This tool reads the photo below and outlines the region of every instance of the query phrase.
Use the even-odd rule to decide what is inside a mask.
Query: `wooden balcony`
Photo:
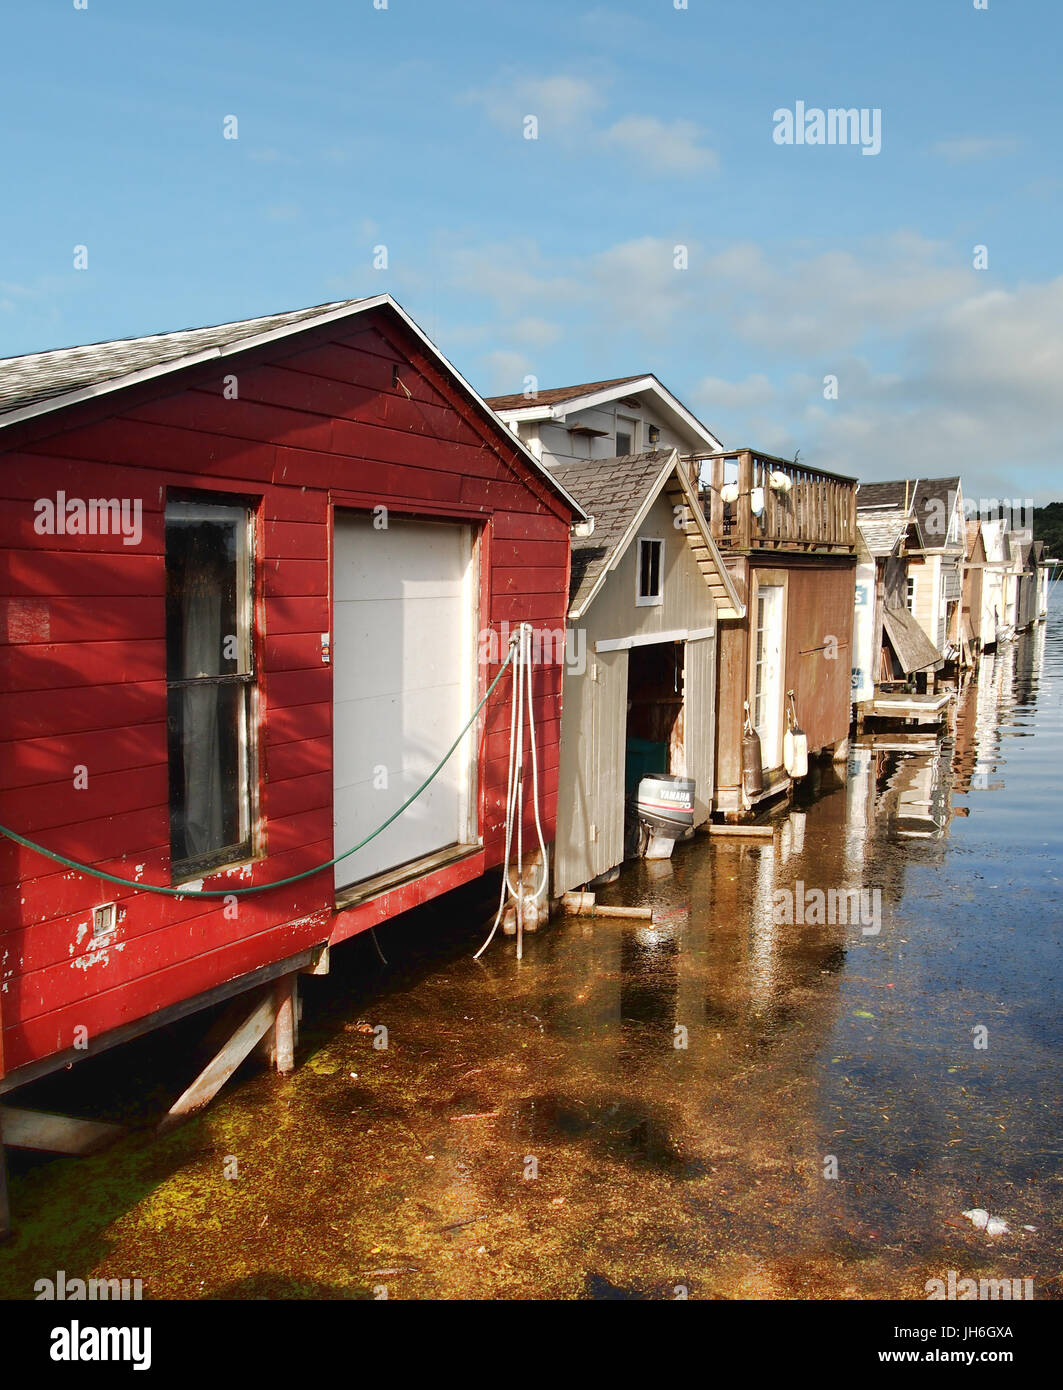
[[[813,469],[749,449],[685,456],[695,485],[701,473],[700,496],[713,538],[721,550],[735,552],[763,550],[840,553],[855,553],[857,538],[856,515],[857,479]],[[737,488],[737,499],[724,501]]]

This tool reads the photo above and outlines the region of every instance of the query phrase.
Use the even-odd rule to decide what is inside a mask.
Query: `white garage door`
[[[474,608],[476,591],[471,527],[388,518],[388,529],[375,529],[370,515],[336,512],[334,558],[334,853],[343,853],[379,825],[413,793],[440,760],[474,709]],[[475,751],[469,734],[427,790],[386,831],[334,869],[337,888],[361,882],[451,846],[470,842]]]

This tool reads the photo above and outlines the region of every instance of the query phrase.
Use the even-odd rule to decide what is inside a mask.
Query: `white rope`
[[[531,896],[533,901],[538,901],[546,892],[549,877],[546,846],[540,818],[537,755],[532,699],[533,695],[533,670],[530,658],[526,665],[528,689],[529,734],[532,774],[532,802],[538,841],[541,854],[541,877],[539,885]],[[529,626],[529,641],[531,630]]]
[[[508,886],[508,868],[512,836],[512,812],[515,795],[515,762],[516,744],[515,737],[517,704],[516,696],[519,656],[519,652],[515,655],[512,667],[511,711],[505,827],[505,847],[499,905],[494,922],[484,943],[474,956],[477,960],[490,944],[496,933],[504,912]],[[512,647],[520,640],[520,629],[509,641]]]
[[[505,911],[507,895],[516,899],[517,960],[522,960],[525,892],[523,873],[523,856],[524,718],[526,705],[532,776],[532,794],[535,825],[541,856],[541,878],[534,892],[528,895],[527,901],[538,903],[547,890],[549,875],[546,845],[540,817],[538,768],[533,697],[533,678],[530,624],[521,623],[511,642],[517,644],[513,667],[506,817],[505,849],[499,907],[488,937],[473,958],[478,960],[493,939]],[[510,857],[513,846],[515,817],[516,821],[516,854],[517,884],[513,884],[510,875]]]

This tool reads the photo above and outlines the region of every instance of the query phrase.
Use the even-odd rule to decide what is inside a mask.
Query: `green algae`
[[[1053,1236],[1059,1168],[1037,1156],[1055,1146],[1048,1096],[1059,1093],[1060,1057],[1021,1015],[1028,984],[1021,952],[987,931],[977,938],[985,979],[939,987],[956,948],[942,935],[933,874],[908,887],[908,920],[873,939],[833,926],[765,925],[755,908],[771,883],[837,881],[846,792],[828,789],[803,805],[806,849],[787,862],[721,839],[680,847],[666,875],[637,864],[606,892],[616,901],[654,903],[659,917],[651,929],[609,919],[557,920],[528,939],[519,966],[507,940],[474,964],[479,900],[460,894],[391,925],[381,936],[391,967],[382,971],[365,941],[333,952],[333,975],[304,983],[306,1014],[296,1074],[281,1080],[250,1063],[205,1113],[161,1138],[136,1132],[102,1155],[38,1164],[12,1178],[17,1236],[0,1254],[0,1296],[24,1299],[42,1276],[141,1278],[148,1298],[228,1298],[916,1298],[950,1267],[973,1276],[1027,1274],[1047,1296],[1060,1289]],[[969,1056],[963,1093],[943,1088],[960,1063],[956,1030],[1003,1007],[1022,1045],[1011,1048],[988,1081],[994,1103],[983,1104]],[[984,1202],[1039,1229],[992,1248],[955,1214]],[[884,829],[868,869],[898,885],[920,848],[892,840]],[[387,1024],[389,1047],[377,1050],[361,1018]],[[824,1155],[839,1157],[839,1180],[824,1179]]]

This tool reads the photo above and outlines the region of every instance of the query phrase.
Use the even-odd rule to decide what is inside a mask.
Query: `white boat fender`
[[[783,742],[783,761],[787,774],[794,779],[804,777],[808,771],[808,743],[807,736],[797,723],[794,693],[791,689],[788,693],[789,705],[787,711],[787,728]]]

